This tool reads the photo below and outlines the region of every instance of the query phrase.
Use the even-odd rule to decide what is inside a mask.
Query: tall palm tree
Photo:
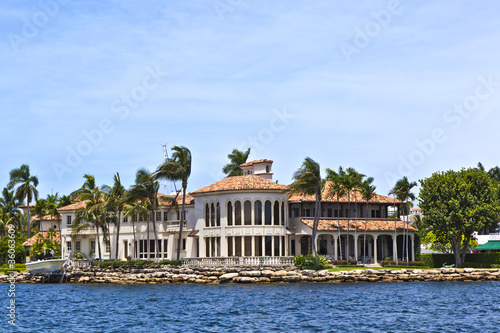
[[[228,177],[238,176],[243,175],[243,171],[241,170],[240,165],[246,163],[247,160],[251,150],[251,148],[248,148],[245,152],[235,149],[231,152],[233,153],[228,154],[228,158],[230,159],[230,163],[226,164],[223,168],[222,170],[227,176]]]
[[[366,218],[365,222],[363,246],[364,252],[363,256],[364,258],[364,263],[366,263],[366,239],[367,227],[368,215],[369,203],[370,201],[375,195],[376,186],[372,185],[373,181],[373,177],[369,177],[361,183],[361,185],[360,189],[362,197],[366,202]]]
[[[337,226],[339,244],[341,239],[340,236],[340,224],[341,206],[340,199],[345,195],[345,191],[342,185],[342,178],[345,177],[345,172],[340,165],[338,172],[336,172],[328,168],[326,170],[327,174],[326,179],[331,182],[331,187],[330,185],[328,196],[331,197],[336,196],[338,208],[337,221]],[[341,244],[340,247],[340,257],[342,257]]]
[[[79,201],[86,201],[86,207],[77,210],[75,218],[72,225],[72,236],[76,235],[82,231],[90,227],[94,227],[96,230],[99,260],[102,260],[102,255],[100,243],[100,237],[99,230],[102,230],[103,234],[103,241],[107,242],[107,230],[106,223],[108,218],[109,218],[105,204],[105,199],[108,194],[106,187],[99,188],[96,184],[94,176],[86,173],[84,176],[85,181],[82,187],[71,194],[72,197]]]
[[[5,213],[9,213],[12,218],[19,220],[20,210],[20,205],[22,204],[22,200],[18,200],[15,196],[14,190],[10,191],[9,190],[8,188],[4,188],[2,192],[2,196],[0,199],[0,209]],[[20,227],[19,221],[18,220],[17,223]]]
[[[406,225],[403,238],[403,250],[406,244],[406,255],[407,263],[409,263],[408,240],[408,222],[407,217],[409,210],[409,204],[408,200],[415,200],[416,198],[414,194],[411,191],[413,187],[417,186],[417,182],[409,182],[408,178],[405,176],[397,181],[393,188],[389,194],[394,194],[398,200],[402,201],[401,207],[403,208],[402,212],[406,218],[405,225]]]
[[[347,168],[341,180],[342,186],[347,194],[348,200],[347,228],[347,236],[346,253],[346,257],[349,262],[350,254],[350,246],[349,242],[350,236],[350,216],[351,212],[350,208],[352,192],[358,189],[361,180],[364,175],[360,174],[353,168]]]
[[[133,232],[134,256],[133,255],[134,260],[137,259],[137,250],[136,241],[135,226],[136,216],[145,215],[149,214],[149,202],[147,201],[132,200],[132,201],[124,206],[125,214],[124,216],[130,218],[131,220]],[[128,197],[127,193],[125,197]]]
[[[107,210],[115,212],[116,216],[116,231],[115,254],[115,259],[118,259],[119,251],[119,238],[121,222],[121,214],[123,210],[124,206],[126,202],[125,198],[126,188],[122,185],[119,173],[117,172],[113,177],[113,187],[109,187],[109,194],[106,201]]]
[[[316,242],[317,232],[320,210],[319,206],[322,199],[322,194],[325,186],[326,180],[321,177],[321,172],[319,163],[308,157],[306,157],[301,167],[294,173],[293,177],[294,181],[289,186],[289,194],[314,195],[315,197],[315,213],[312,231],[312,247],[316,262],[316,266],[319,266]]]
[[[12,223],[14,219],[9,212],[5,212],[1,210],[0,211],[0,229],[2,234],[2,238],[5,234],[5,230],[8,224]]]
[[[177,260],[180,260],[180,255],[183,225],[185,221],[185,203],[188,180],[191,174],[192,156],[190,151],[188,148],[181,146],[174,146],[172,149],[172,157],[158,167],[154,174],[155,179],[165,179],[174,181],[178,180],[182,181],[182,199],[181,218],[179,230],[179,234],[177,248]]]
[[[153,173],[151,173],[146,169],[137,170],[135,183],[127,192],[126,201],[130,202],[137,201],[146,201],[150,210],[154,233],[156,258],[159,259],[158,237],[157,233],[155,215],[155,210],[158,206],[158,196],[159,184]],[[148,220],[147,227],[148,251],[148,260],[149,258],[149,253],[151,250],[149,235],[150,233],[149,222]]]
[[[17,186],[15,191],[15,195],[18,200],[23,200],[25,197],[27,201],[27,215],[28,224],[27,228],[28,234],[28,240],[30,237],[30,204],[33,199],[38,199],[38,191],[36,188],[39,182],[37,176],[31,176],[29,165],[24,164],[19,167],[21,168],[13,169],[10,172],[10,181],[7,186],[10,190]]]
[[[42,223],[41,223],[44,216],[48,215],[47,208],[46,209],[47,203],[46,199],[41,198],[43,199],[38,199],[35,201],[35,205],[33,208],[33,214],[35,214],[38,219],[37,220],[39,224],[39,231],[43,233],[42,227]],[[36,226],[37,225],[32,226],[35,228]]]

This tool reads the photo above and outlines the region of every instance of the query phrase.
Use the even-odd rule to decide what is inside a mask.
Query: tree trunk
[[[364,253],[363,258],[364,256],[363,262],[366,263],[366,236],[367,230],[368,212],[368,201],[367,199],[366,218],[365,222],[364,237]]]
[[[338,248],[339,252],[337,258],[335,259],[339,259],[339,254],[340,256],[340,260],[342,260],[341,242],[340,231],[340,216],[341,210],[340,199],[337,193],[337,199],[339,207],[337,219],[338,237]]]
[[[153,227],[155,240],[155,245],[156,259],[158,262],[159,257],[158,238],[157,234],[155,216],[154,205],[155,204],[151,203],[151,210]]]
[[[118,212],[118,217],[116,231],[116,252],[115,259],[118,259],[119,251],[119,238],[121,218],[121,209],[119,209]]]
[[[185,212],[184,213],[185,205],[185,201],[187,185],[187,181],[183,181],[183,187],[182,185],[183,193],[182,205],[180,221],[179,234],[178,242],[177,255],[177,259],[175,260],[179,261],[180,259],[181,242],[182,238],[183,225]]]
[[[460,242],[455,239],[452,239],[451,241],[453,252],[455,259],[455,267],[460,268],[461,266],[461,253],[460,248],[461,250]]]
[[[100,243],[99,228],[100,227],[96,226],[97,241],[98,251],[99,261],[103,261],[102,260],[101,250]]]
[[[319,219],[319,203],[320,199],[318,193],[316,193],[315,212],[312,234],[312,247],[313,253],[315,257],[316,267],[319,267],[319,263],[317,249],[317,230]]]
[[[133,234],[133,244],[134,254],[133,259],[136,260],[137,258],[137,248],[136,243],[135,226],[135,222],[133,221],[133,217],[130,218],[132,218]]]
[[[346,215],[347,215],[347,229],[346,248],[346,259],[348,264],[350,264],[350,257],[349,259],[350,251],[349,245],[350,231],[350,193],[348,193],[348,211]]]
[[[29,194],[27,194],[27,227],[28,239],[30,239],[30,205]]]

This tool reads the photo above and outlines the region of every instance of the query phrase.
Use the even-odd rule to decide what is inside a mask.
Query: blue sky
[[[480,160],[487,168],[499,165],[500,45],[500,3],[493,1],[437,1],[422,3],[414,1],[252,1],[248,0],[148,1],[41,0],[34,1],[11,1],[2,3],[0,30],[0,88],[2,100],[0,187],[7,185],[9,171],[26,162],[40,181],[39,190],[42,197],[52,192],[67,194],[81,186],[85,172],[94,174],[99,184],[111,184],[114,173],[119,172],[126,187],[132,185],[136,170],[143,167],[153,170],[162,162],[163,146],[184,145],[193,152],[193,170],[188,190],[192,191],[221,179],[221,169],[232,149],[252,147],[251,159],[274,159],[274,179],[287,184],[306,156],[316,159],[323,168],[352,167],[374,178],[380,194],[387,194],[396,178],[422,179],[437,171],[475,166]]]

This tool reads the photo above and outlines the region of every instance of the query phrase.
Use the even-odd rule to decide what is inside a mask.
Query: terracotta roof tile
[[[256,160],[244,163],[239,166],[242,167],[251,166],[253,165],[263,163],[273,163],[273,161],[271,160],[266,159],[262,159],[260,160]]]
[[[58,208],[58,211],[68,211],[81,209],[86,207],[86,202],[88,201],[79,201],[81,202],[76,202],[76,203],[65,206]]]
[[[46,215],[41,218],[42,221],[57,221],[57,217],[53,215]],[[40,220],[39,216],[37,215],[33,215],[31,219],[34,221],[39,220]]]
[[[247,190],[273,190],[284,191],[288,189],[288,186],[284,185],[280,185],[275,183],[271,181],[258,176],[252,175],[245,176],[239,176],[229,177],[210,185],[190,193],[193,194],[198,194],[210,192],[228,191]]]
[[[336,219],[319,219],[318,230],[323,231],[338,231],[340,227],[340,231],[347,231],[347,219],[340,219],[340,222]],[[367,231],[390,231],[395,232],[395,220],[371,220],[369,219],[367,223]],[[350,220],[349,227],[349,231],[353,231],[357,228],[358,231],[363,231],[365,226],[365,220],[360,219],[356,220]],[[398,231],[402,231],[407,226],[404,222],[400,220],[396,220],[396,227]],[[313,223],[313,219],[304,218],[300,221],[312,229]],[[408,226],[409,231],[414,232],[418,230],[412,226]]]
[[[45,238],[49,238],[47,234],[47,232],[39,232],[33,236],[26,241],[21,245],[26,246],[32,246],[37,240],[39,236],[40,235],[41,235]],[[58,243],[61,244],[61,234],[60,232],[56,232],[56,236],[53,240]]]
[[[385,203],[392,204],[395,202],[400,203],[402,202],[396,199],[394,202],[394,199],[390,197],[381,195],[376,193],[369,203]],[[322,194],[322,202],[338,202],[337,198],[335,195],[331,197],[329,195],[329,191],[333,183],[329,181],[325,184],[325,189]],[[294,194],[289,197],[289,202],[298,202],[302,201],[315,202],[315,195],[306,195]],[[351,194],[351,203],[355,202],[360,203],[366,203],[359,191],[353,191]],[[348,202],[348,198],[347,194],[339,198],[341,202]]]

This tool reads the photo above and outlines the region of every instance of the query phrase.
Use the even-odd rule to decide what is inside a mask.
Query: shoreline
[[[262,283],[295,283],[314,282],[333,283],[380,282],[464,282],[487,281],[500,281],[500,269],[448,268],[438,268],[431,270],[410,269],[392,270],[375,270],[369,269],[331,272],[326,270],[319,271],[307,270],[300,270],[294,267],[227,267],[209,268],[201,267],[191,268],[166,265],[153,268],[146,268],[124,267],[100,269],[95,267],[85,269],[73,268],[68,271],[63,283],[118,284],[218,284],[230,283],[237,284]],[[0,276],[0,283],[10,283],[14,277],[15,283],[58,283],[61,276],[52,276],[44,281],[42,276],[32,276],[28,273],[15,273]]]

